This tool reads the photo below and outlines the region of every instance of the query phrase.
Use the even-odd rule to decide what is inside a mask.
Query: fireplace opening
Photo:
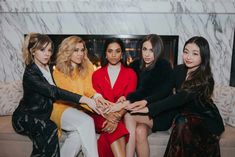
[[[140,50],[140,43],[142,39],[145,35],[91,35],[71,34],[48,34],[54,43],[54,53],[51,60],[51,64],[55,64],[56,55],[58,51],[58,47],[64,38],[74,35],[81,37],[86,43],[86,44],[88,51],[88,57],[95,66],[99,66],[99,64],[102,52],[104,51],[103,48],[105,40],[109,38],[118,38],[122,39],[125,45],[127,58],[129,63],[138,58],[139,58]],[[164,52],[163,57],[167,59],[171,64],[173,68],[177,64],[178,50],[178,42],[179,36],[167,35],[160,35],[163,41],[164,47]]]

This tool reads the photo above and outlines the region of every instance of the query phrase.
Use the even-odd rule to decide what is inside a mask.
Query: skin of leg
[[[114,157],[126,157],[125,152],[125,137],[122,137],[118,139],[111,144],[111,149],[113,153]]]
[[[127,144],[126,145],[126,157],[134,157],[135,151],[135,132],[137,123],[136,122],[134,118],[128,113],[126,113],[124,117],[124,119],[125,125],[127,129],[129,132],[129,140]]]
[[[148,140],[148,136],[150,129],[146,124],[140,123],[137,125],[136,132],[136,144],[137,156],[140,157],[149,157],[150,155],[150,150]]]
[[[136,124],[135,135],[135,139],[137,151],[137,153],[139,157],[145,156],[149,156],[150,152],[149,151],[149,146],[147,138],[149,130],[149,129],[153,127],[153,120],[148,117],[150,116],[138,115],[131,115]],[[140,152],[140,154],[139,156],[138,152]],[[136,144],[140,144],[139,146]],[[141,143],[138,143],[139,142]]]
[[[136,135],[136,129],[137,125],[141,124],[145,124],[147,128],[152,128],[153,126],[153,120],[148,117],[149,116],[137,115],[132,115],[128,113],[125,116],[125,123],[126,127],[130,134],[129,141],[126,146],[126,156],[129,157],[134,157],[135,153],[136,141],[137,136]],[[147,148],[149,147],[147,142],[145,146],[143,147]],[[147,153],[149,152],[144,152]]]

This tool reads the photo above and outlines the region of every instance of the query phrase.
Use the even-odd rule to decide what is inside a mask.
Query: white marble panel
[[[145,13],[154,13],[152,12],[159,13],[211,13],[209,12],[218,13],[234,13],[235,5],[234,0],[2,0],[0,2],[1,6],[0,11],[3,12],[123,12],[128,13],[126,12]]]
[[[211,63],[215,81],[225,85],[229,84],[231,65],[231,60],[233,43],[235,26],[235,4],[234,0],[223,1],[219,0],[197,1],[179,0],[175,1],[171,0],[166,1],[160,0],[148,0],[144,1],[136,0],[122,0],[118,1],[104,0],[90,0],[70,1],[59,0],[55,1],[51,0],[44,1],[40,0],[33,1],[29,0],[24,1],[23,4],[16,0],[12,1],[0,1],[0,81],[7,81],[18,80],[22,78],[24,66],[22,62],[21,51],[21,43],[23,39],[23,35],[30,32],[36,32],[52,34],[121,34],[125,35],[130,34],[139,35],[152,33],[156,33],[162,35],[179,35],[179,51],[178,62],[181,63],[182,61],[181,57],[183,45],[186,40],[195,35],[200,35],[205,37],[210,43],[212,55]]]

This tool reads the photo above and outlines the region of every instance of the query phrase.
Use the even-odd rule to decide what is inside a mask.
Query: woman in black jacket
[[[175,112],[174,121],[170,120],[170,121],[165,120],[165,123],[173,124],[173,128],[164,157],[186,157],[190,156],[201,157],[220,157],[219,137],[224,130],[223,122],[218,110],[211,98],[214,86],[214,82],[210,66],[210,54],[209,45],[206,39],[202,37],[194,36],[185,43],[183,51],[183,58],[184,64],[176,67],[171,78],[167,86],[167,88],[171,87],[176,89],[176,94],[169,97],[163,100],[157,101],[153,103],[148,103],[146,107],[141,109],[132,104],[125,108],[135,113],[148,113],[151,119],[151,123],[149,125],[153,131],[158,131],[159,121],[156,120],[162,116],[167,115],[170,113]]]
[[[23,85],[24,93],[19,105],[13,114],[12,121],[13,127],[17,133],[28,136],[32,140],[33,144],[33,150],[31,156],[50,157],[56,157],[60,156],[59,141],[58,141],[56,124],[50,120],[50,116],[52,111],[53,103],[55,100],[66,101],[78,104],[82,103],[86,103],[90,107],[97,112],[95,105],[95,101],[87,97],[75,94],[59,88],[55,86],[50,71],[48,67],[48,63],[52,54],[52,41],[47,35],[43,35],[38,33],[33,33],[26,36],[23,46],[23,56],[26,67],[23,77]],[[94,131],[94,138],[95,136],[95,129]],[[97,154],[98,157],[98,151]]]
[[[162,58],[163,48],[163,43],[161,37],[155,34],[151,34],[144,37],[141,43],[141,53],[140,60],[134,61],[131,66],[135,71],[138,77],[138,82],[136,91],[129,94],[126,98],[125,104],[127,105],[134,102],[134,104],[142,104],[151,103],[155,101],[156,99],[159,100],[164,98],[171,94],[171,88],[165,88],[165,84],[166,84],[172,71],[170,63],[166,60]],[[137,152],[138,156],[143,156],[143,154],[148,156],[149,152],[148,141],[147,139],[149,130],[151,130],[147,124],[151,121],[147,115],[130,115],[128,112],[125,116],[125,123],[128,130],[130,134],[128,142],[126,148],[126,157],[133,157],[135,152],[135,146],[137,143]],[[160,129],[164,129],[169,126],[164,126],[162,125]],[[159,123],[162,121],[160,119]],[[141,145],[138,144],[141,143]]]

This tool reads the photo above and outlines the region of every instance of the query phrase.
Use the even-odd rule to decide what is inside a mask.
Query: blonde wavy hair
[[[53,43],[51,39],[47,35],[38,33],[29,33],[25,38],[25,39],[22,45],[23,60],[26,65],[33,63],[34,61],[33,53],[38,50],[45,48],[47,45],[51,43],[52,47],[52,52],[53,50]]]
[[[80,65],[79,63],[77,68],[79,76],[84,77],[85,77],[88,71],[88,70],[92,64],[88,57],[87,56],[87,50],[86,46],[85,41],[81,38],[77,36],[71,36],[66,38],[65,38],[59,46],[59,48],[56,60],[56,67],[58,70],[66,75],[67,75],[71,76],[74,69],[73,65],[72,67],[71,57],[75,50],[78,43],[82,43],[84,47],[85,51],[84,57]]]

